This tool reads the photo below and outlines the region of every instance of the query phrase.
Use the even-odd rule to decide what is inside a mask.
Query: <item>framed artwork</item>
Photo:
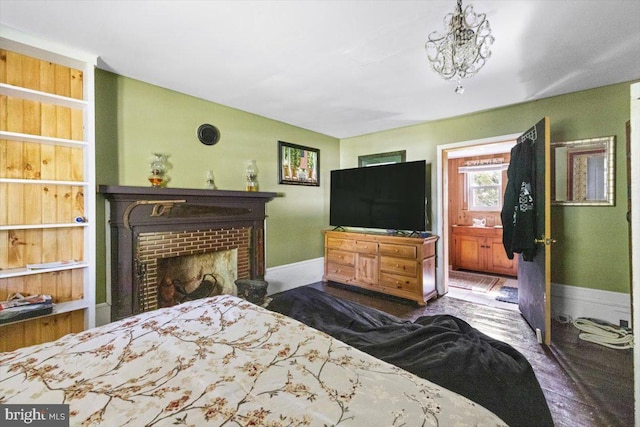
[[[406,150],[391,152],[368,155],[358,156],[358,166],[361,167],[405,162],[406,160]]]
[[[320,150],[282,141],[278,141],[278,150],[279,184],[318,186],[320,185]]]

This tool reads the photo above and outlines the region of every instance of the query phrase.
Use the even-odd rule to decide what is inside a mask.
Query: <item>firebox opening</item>
[[[223,294],[237,295],[235,281],[238,275],[237,268],[237,249],[226,250],[158,259],[157,263],[158,293],[158,307],[167,307],[187,301]]]

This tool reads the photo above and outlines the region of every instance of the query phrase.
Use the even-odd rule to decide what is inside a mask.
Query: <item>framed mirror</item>
[[[551,205],[576,206],[615,206],[615,136],[596,138],[572,141],[551,143]]]

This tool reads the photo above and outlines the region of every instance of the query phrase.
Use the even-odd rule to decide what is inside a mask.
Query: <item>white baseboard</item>
[[[598,319],[617,325],[623,320],[630,322],[631,318],[631,307],[629,294],[578,287],[553,283],[551,290],[552,317],[564,316],[569,319],[584,317]],[[324,258],[322,257],[267,269],[265,280],[269,282],[268,294],[273,294],[317,282],[322,280],[324,269]],[[106,303],[96,304],[96,327],[110,323],[110,305]]]
[[[107,324],[111,322],[111,308],[110,304],[106,303],[100,303],[96,305],[95,314],[95,320],[96,326],[101,326]]]
[[[265,280],[269,283],[268,288],[268,294],[272,294],[280,292],[313,283],[321,281],[324,271],[324,257],[313,259],[275,267],[267,269]]]
[[[616,325],[620,325],[620,320],[624,320],[630,323],[631,315],[631,299],[630,294],[593,289],[572,286],[552,283],[551,292],[551,299],[552,317],[564,316],[569,319],[575,319],[579,317],[584,317],[602,320]]]

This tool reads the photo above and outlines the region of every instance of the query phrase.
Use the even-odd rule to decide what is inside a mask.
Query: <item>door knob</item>
[[[550,238],[543,238],[541,239],[534,239],[534,243],[539,244],[551,245],[552,244],[558,242],[554,239]]]

